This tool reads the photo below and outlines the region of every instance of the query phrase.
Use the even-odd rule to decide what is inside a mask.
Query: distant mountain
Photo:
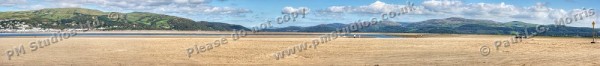
[[[269,31],[282,32],[319,32],[332,31],[337,29],[335,28],[340,28],[346,26],[346,24],[338,23],[333,23],[329,24],[324,24],[308,27],[292,26],[282,28],[270,29],[265,29],[265,31]]]
[[[98,25],[93,28],[103,28],[107,30],[221,30],[244,29],[248,29],[240,25],[229,24],[217,22],[198,21],[194,21],[190,19],[173,16],[144,12],[119,13],[117,12],[104,12],[97,10],[88,9],[80,8],[50,8],[49,9],[45,9],[26,11],[0,12],[0,19],[18,19],[19,21],[23,21],[27,25],[34,27],[45,28],[59,29],[70,28],[80,28],[84,26],[90,25]],[[109,14],[116,15],[116,17],[109,17]],[[0,25],[5,26],[12,26],[5,24],[0,24]]]
[[[504,35],[513,34],[524,34],[526,28],[528,33],[536,32],[536,28],[537,24],[532,24],[519,21],[503,22],[498,22],[490,20],[470,19],[461,18],[457,17],[449,17],[451,18],[439,19],[432,19],[419,22],[386,22],[371,26],[358,31],[359,32],[379,32],[402,33],[436,33],[459,34],[499,34]],[[544,33],[539,34],[541,35],[552,36],[577,36],[590,37],[592,29],[591,28],[581,27],[556,26],[552,25],[542,25],[549,27],[550,30]],[[337,23],[330,24],[323,24],[314,26],[304,27],[293,26],[282,28],[270,29],[266,31],[287,32],[328,32],[333,31],[338,28],[348,26],[347,24]]]

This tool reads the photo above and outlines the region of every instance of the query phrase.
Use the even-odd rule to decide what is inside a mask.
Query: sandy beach
[[[498,50],[493,46],[493,42],[497,40],[508,40],[509,35],[471,35],[455,34],[445,35],[425,35],[426,37],[381,38],[340,38],[325,44],[321,44],[318,49],[314,49],[310,48],[279,60],[275,60],[272,54],[303,42],[315,39],[318,35],[306,35],[303,37],[295,35],[291,36],[284,36],[278,35],[270,38],[268,34],[259,36],[251,35],[244,37],[237,41],[229,40],[227,44],[217,47],[212,50],[198,54],[192,54],[191,58],[187,57],[186,49],[197,44],[206,44],[219,38],[217,37],[163,36],[149,36],[121,37],[115,36],[111,37],[93,36],[76,36],[45,47],[32,52],[28,47],[25,48],[26,54],[18,56],[13,56],[11,60],[8,60],[5,53],[0,54],[0,66],[29,66],[52,65],[65,66],[69,65],[76,66],[145,66],[149,65],[170,66],[225,65],[253,65],[257,66],[270,65],[332,65],[371,66],[375,65],[390,66],[429,66],[433,65],[454,66],[468,66],[497,65],[504,66],[508,65],[531,66],[585,66],[600,65],[600,44],[590,44],[591,38],[547,37],[536,37],[532,39],[526,39],[521,43],[513,44],[508,47],[502,47]],[[41,37],[2,37],[0,40],[0,50],[5,51],[21,44],[28,46],[29,41],[45,39]],[[479,51],[481,45],[488,45],[492,50],[491,54],[487,56],[482,56]],[[417,34],[404,34],[407,35],[419,35]]]

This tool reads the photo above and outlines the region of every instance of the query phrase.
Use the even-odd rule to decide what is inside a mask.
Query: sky
[[[400,8],[405,7],[408,1],[415,4],[416,11],[391,19],[392,21],[403,22],[417,22],[432,19],[439,19],[451,17],[460,17],[472,19],[481,19],[492,20],[500,22],[520,21],[537,24],[553,24],[556,19],[580,12],[584,8],[597,10],[600,6],[594,4],[600,3],[600,0],[0,0],[0,12],[11,11],[15,11],[34,10],[48,8],[56,8],[75,7],[93,9],[109,12],[149,12],[177,16],[199,21],[221,22],[242,25],[248,27],[253,27],[258,25],[267,21],[275,21],[276,17],[281,17],[283,13],[298,12],[298,10],[305,8],[310,10],[305,18],[300,18],[295,22],[273,25],[277,27],[290,26],[311,26],[320,24],[337,23],[350,23],[359,20],[367,20],[374,17],[379,17],[382,13],[393,12],[399,12]],[[593,16],[566,26],[586,27],[590,27],[591,21],[598,21],[600,18]]]

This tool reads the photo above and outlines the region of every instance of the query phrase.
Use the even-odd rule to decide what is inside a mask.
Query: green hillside
[[[457,34],[482,34],[505,35],[524,34],[526,29],[528,34],[535,33],[537,24],[526,23],[520,21],[502,22],[498,22],[489,20],[473,19],[468,19],[456,17],[450,17],[452,18],[438,19],[433,19],[417,22],[385,22],[356,31],[359,32],[378,32],[401,33],[434,33]],[[584,27],[555,26],[553,25],[543,25],[550,29],[546,32],[537,35],[552,36],[559,36],[582,37],[591,37],[592,28]],[[327,32],[334,31],[338,28],[349,26],[348,24],[336,23],[330,24],[324,24],[313,26],[304,27],[294,26],[266,30],[266,31],[279,32]]]
[[[105,12],[97,10],[78,8],[50,8],[48,9],[44,9],[28,11],[20,11],[4,12],[0,12],[0,19],[16,19],[19,21],[26,22],[24,23],[33,27],[46,28],[56,29],[75,28],[84,28],[89,25],[95,25],[94,29],[95,28],[103,29],[108,30],[208,30],[206,31],[218,30],[246,29],[244,26],[222,23],[216,22],[198,21],[194,21],[190,19],[173,16],[144,12],[119,13],[117,12]],[[11,25],[1,24],[4,26],[9,26]],[[114,17],[109,17],[110,14]]]

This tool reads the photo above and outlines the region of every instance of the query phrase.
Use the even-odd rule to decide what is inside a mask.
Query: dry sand
[[[501,47],[499,52],[492,46],[492,42],[496,40],[508,40],[509,36],[493,35],[446,35],[439,37],[431,36],[416,38],[411,37],[401,38],[340,38],[325,44],[320,45],[318,49],[309,49],[287,57],[281,60],[275,60],[271,55],[276,52],[300,43],[314,39],[315,38],[304,37],[300,38],[294,37],[260,38],[242,38],[237,41],[232,41],[228,38],[229,44],[223,45],[212,50],[198,54],[193,54],[191,58],[187,58],[186,49],[196,44],[204,44],[215,40],[218,38],[208,37],[97,37],[74,37],[32,52],[26,47],[27,53],[24,55],[12,57],[12,60],[8,60],[4,52],[5,51],[20,44],[27,46],[29,41],[41,40],[45,38],[17,37],[8,37],[0,38],[0,50],[2,50],[0,61],[0,66],[10,66],[14,65],[19,66],[41,66],[56,65],[63,66],[67,65],[80,66],[139,66],[156,65],[179,66],[216,65],[254,65],[258,66],[269,65],[341,65],[363,66],[366,65],[371,66],[375,65],[388,66],[406,66],[421,65],[430,66],[434,65],[453,66],[509,65],[542,66],[568,66],[572,65],[581,66],[589,66],[591,65],[600,66],[600,44],[590,44],[591,38],[537,37],[532,39],[528,39],[521,43],[512,45],[509,47]],[[488,56],[480,56],[479,47],[486,44],[492,48],[492,53]]]

